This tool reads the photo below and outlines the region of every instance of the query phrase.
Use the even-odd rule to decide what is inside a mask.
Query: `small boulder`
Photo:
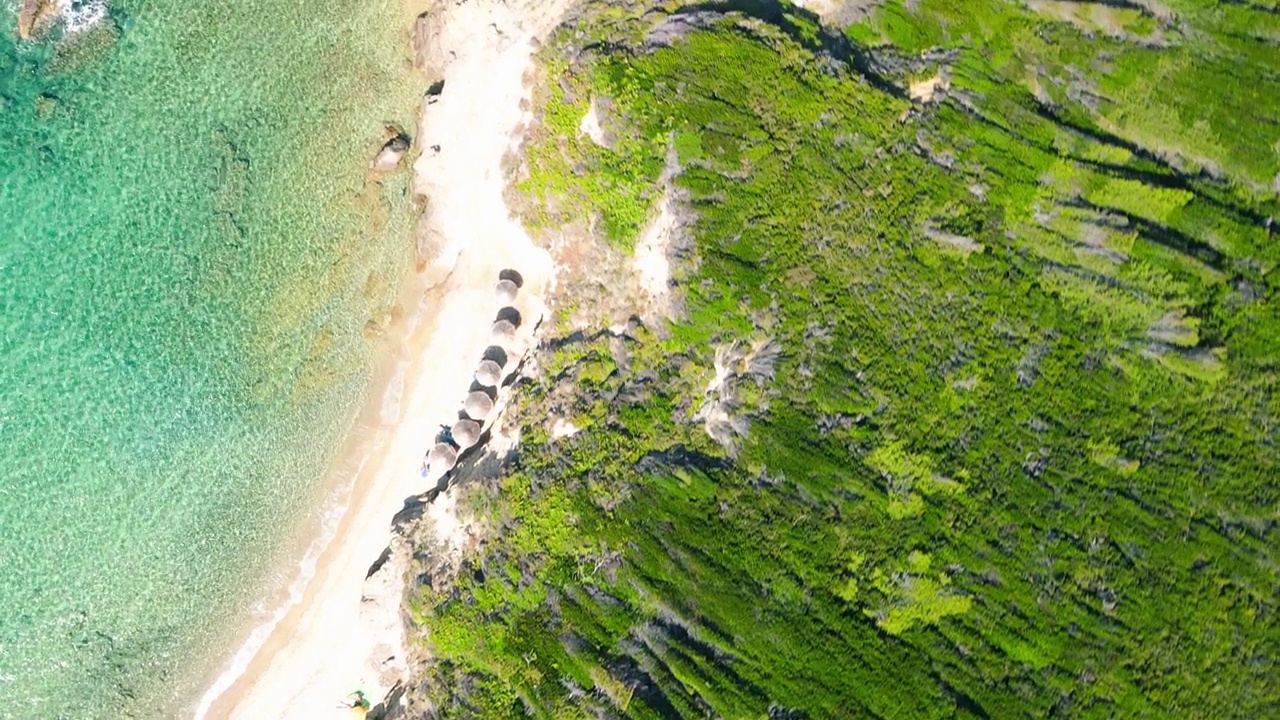
[[[61,101],[57,96],[47,93],[43,93],[34,98],[34,107],[37,118],[41,120],[47,120],[54,116],[58,111],[61,106]]]
[[[387,137],[372,165],[374,172],[386,173],[395,171],[410,148],[411,142],[408,136],[398,128],[393,126],[387,126]]]

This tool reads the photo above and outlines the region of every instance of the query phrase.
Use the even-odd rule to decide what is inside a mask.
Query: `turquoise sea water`
[[[420,87],[408,70],[408,17],[403,2],[389,0],[121,0],[96,29],[59,44],[19,43],[13,10],[0,7],[0,698],[0,718],[171,717],[193,699],[210,657],[232,640],[286,533],[316,509],[321,478],[364,398],[378,348],[362,331],[367,320],[385,316],[411,261],[412,217],[405,174],[371,185],[365,171],[389,120],[411,128]]]

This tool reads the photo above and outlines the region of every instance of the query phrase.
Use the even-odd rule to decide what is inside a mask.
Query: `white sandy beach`
[[[504,204],[503,156],[516,145],[529,118],[521,103],[529,94],[524,81],[537,40],[552,29],[569,3],[565,1],[471,0],[444,8],[444,22],[437,26],[445,79],[444,92],[425,106],[417,144],[425,149],[414,168],[416,189],[427,197],[431,261],[423,271],[428,288],[410,335],[402,391],[394,381],[384,400],[381,439],[364,464],[332,541],[319,557],[315,573],[298,602],[278,624],[261,649],[225,691],[215,686],[204,698],[197,718],[318,720],[350,717],[337,703],[358,686],[376,703],[390,687],[387,676],[377,670],[389,647],[404,660],[396,644],[398,608],[381,608],[373,620],[361,614],[366,574],[391,539],[391,521],[406,499],[429,489],[417,471],[440,424],[455,420],[484,349],[491,344],[490,326],[499,307],[493,290],[501,269],[514,268],[525,278],[516,305],[523,317],[510,358],[531,344],[533,330],[545,309],[542,300],[555,282],[552,259],[535,245]],[[452,499],[444,495],[431,515],[448,514]],[[454,517],[437,523],[463,534],[466,527]],[[378,631],[368,631],[370,622],[383,624]],[[223,686],[239,668],[224,673]]]

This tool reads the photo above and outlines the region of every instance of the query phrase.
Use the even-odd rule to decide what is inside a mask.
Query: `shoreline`
[[[548,253],[537,247],[506,208],[503,160],[517,146],[530,117],[525,108],[531,91],[523,82],[538,42],[554,27],[569,4],[567,0],[548,3],[484,0],[460,6],[435,4],[425,16],[430,24],[418,56],[427,58],[428,80],[444,79],[444,92],[423,101],[416,143],[423,151],[412,168],[415,193],[429,202],[419,230],[420,265],[405,289],[406,325],[398,349],[391,351],[357,423],[337,467],[358,467],[350,484],[338,477],[327,491],[326,509],[349,488],[341,515],[326,544],[324,521],[312,535],[301,564],[294,562],[292,578],[270,622],[250,628],[199,701],[196,718],[303,718],[348,717],[338,701],[359,687],[376,703],[390,690],[405,662],[400,607],[403,578],[382,579],[383,589],[394,596],[383,606],[365,594],[372,568],[393,540],[392,519],[408,499],[431,489],[417,471],[439,425],[455,420],[485,348],[493,344],[489,328],[501,306],[493,293],[500,271],[513,268],[525,278],[515,304],[523,318],[514,340],[506,343],[512,369],[517,358],[533,343],[533,332],[546,312],[544,299],[554,286],[555,269]],[[320,544],[309,581],[306,563]],[[454,518],[454,531],[465,532],[465,526]]]
[[[386,350],[376,365],[368,396],[344,438],[331,468],[322,477],[316,515],[292,530],[275,562],[273,579],[266,581],[262,596],[255,603],[254,617],[229,635],[230,645],[216,656],[199,687],[202,696],[186,705],[185,716],[197,718],[217,717],[209,713],[219,700],[242,679],[256,657],[270,649],[272,641],[307,596],[308,590],[323,569],[323,560],[340,532],[351,507],[360,501],[361,487],[378,448],[384,444],[396,418],[386,416],[390,405],[398,408],[403,390],[405,367],[409,361],[409,349],[404,347],[428,313],[421,273],[410,269],[398,305],[403,308],[411,301],[419,305],[389,328],[399,347]]]

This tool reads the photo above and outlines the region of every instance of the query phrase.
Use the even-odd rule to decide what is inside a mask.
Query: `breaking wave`
[[[59,17],[67,34],[72,34],[88,30],[101,21],[108,15],[109,7],[106,0],[58,0]]]
[[[92,28],[108,16],[110,8],[107,0],[56,0],[57,16],[57,23],[66,35],[76,34]],[[7,0],[4,4],[4,8],[16,18],[20,16],[25,0]]]

